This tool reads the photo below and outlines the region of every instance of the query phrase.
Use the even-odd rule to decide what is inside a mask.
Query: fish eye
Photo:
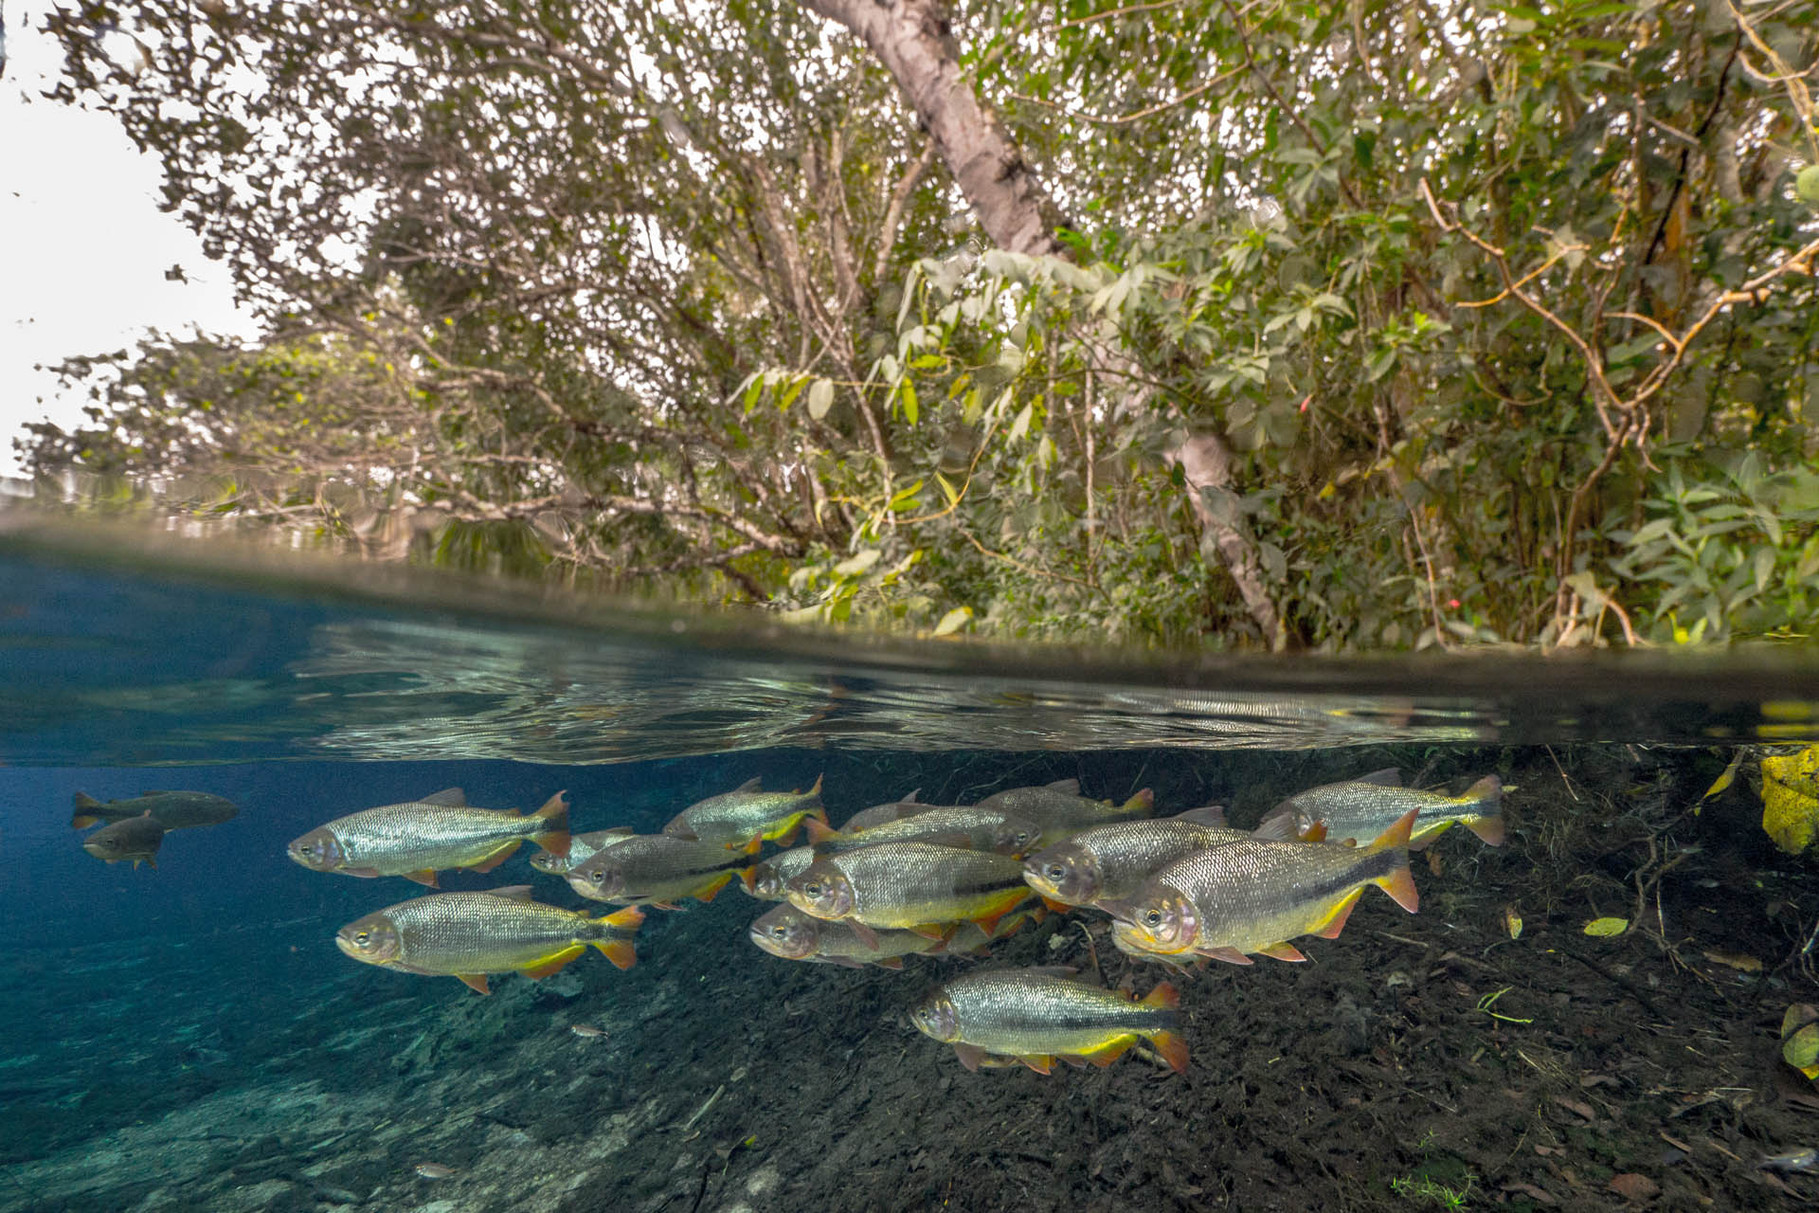
[[[1143,920],[1145,925],[1152,928],[1159,927],[1162,921],[1162,915],[1157,909],[1150,909],[1143,914]]]
[[[355,933],[355,942],[360,945],[364,945],[370,941],[370,932],[364,931]]]
[[[804,890],[805,894],[812,898],[821,896],[824,891],[824,886],[817,882],[812,882],[804,886]]]
[[[1047,870],[1048,877],[1052,880],[1059,880],[1065,877],[1065,870],[1060,864],[1050,864]]]

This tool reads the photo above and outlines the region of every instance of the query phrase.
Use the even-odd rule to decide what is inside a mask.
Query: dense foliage
[[[263,349],[152,339],[133,357],[71,365],[95,384],[95,424],[70,435],[39,427],[26,450],[38,469],[193,475],[210,505],[369,537],[422,557],[764,600],[807,616],[1025,635],[1364,648],[1508,641],[1567,644],[1807,633],[1819,612],[1818,136],[1806,75],[1819,53],[1812,3],[1315,3],[963,4],[953,12],[958,61],[1066,220],[1058,257],[993,249],[877,59],[835,25],[782,0],[570,8],[502,0],[246,8],[147,0],[64,12],[56,26],[70,53],[67,99],[105,105],[168,164],[170,201],[227,261],[275,326]]]

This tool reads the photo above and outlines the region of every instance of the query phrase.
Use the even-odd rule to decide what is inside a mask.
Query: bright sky
[[[45,0],[17,0],[4,6],[6,65],[0,84],[0,290],[0,476],[20,471],[12,444],[24,423],[49,416],[64,426],[79,419],[82,397],[58,398],[55,376],[33,368],[76,354],[97,354],[128,347],[148,328],[186,334],[194,327],[210,333],[256,334],[254,321],[233,305],[230,276],[222,264],[204,259],[199,241],[173,217],[157,211],[160,170],[155,158],[138,154],[111,116],[76,110],[39,98],[60,65],[55,42],[41,31]],[[166,281],[165,271],[181,264],[189,282]]]

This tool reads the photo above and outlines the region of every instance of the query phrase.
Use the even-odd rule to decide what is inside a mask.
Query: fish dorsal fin
[[[1062,965],[1026,967],[1023,972],[1035,975],[1057,977],[1073,977],[1080,971],[1076,967]]]
[[[451,787],[421,798],[418,803],[451,807],[466,807],[467,803],[464,792],[460,787]]]
[[[1284,841],[1299,839],[1294,811],[1285,808],[1268,815],[1253,832],[1253,837],[1263,840]]]
[[[898,804],[920,804],[918,799],[920,788],[911,791],[908,795],[899,798]]]
[[[515,885],[497,888],[485,891],[490,895],[513,901],[528,902],[532,900],[532,885]]]
[[[1079,779],[1075,778],[1055,781],[1043,786],[1048,790],[1069,795],[1080,795]]]
[[[738,788],[734,789],[735,793],[754,792],[761,791],[761,777],[756,776],[741,784]]]
[[[1399,769],[1392,767],[1372,772],[1355,778],[1352,782],[1371,784],[1388,787],[1399,787],[1403,786]]]
[[[1192,809],[1177,815],[1176,819],[1209,826],[1226,826],[1226,821],[1223,806],[1210,805],[1200,808]]]

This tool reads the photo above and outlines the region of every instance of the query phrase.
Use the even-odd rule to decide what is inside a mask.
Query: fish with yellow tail
[[[1497,775],[1485,776],[1457,797],[1402,787],[1400,773],[1392,767],[1351,780],[1317,787],[1287,798],[1265,815],[1265,824],[1288,817],[1296,833],[1304,837],[1318,824],[1325,824],[1327,842],[1360,844],[1379,835],[1407,811],[1418,810],[1420,815],[1408,848],[1419,852],[1455,823],[1462,825],[1490,846],[1502,846],[1506,835],[1501,803],[1504,790]]]
[[[1002,918],[1034,895],[1023,881],[1021,862],[1008,856],[918,842],[892,842],[845,852],[819,860],[785,886],[790,904],[816,918],[849,920],[863,940],[879,928],[907,929],[935,938],[952,934],[952,924],[971,920],[990,933]]]
[[[382,909],[345,926],[336,935],[337,946],[350,957],[368,964],[421,975],[454,976],[479,993],[489,993],[487,974],[517,971],[534,978],[548,977],[593,946],[622,970],[636,963],[634,939],[644,914],[634,907],[601,917],[532,901],[530,886],[513,886],[489,891],[432,894]]]
[[[751,864],[750,856],[715,843],[686,840],[666,835],[638,835],[601,850],[565,874],[570,886],[584,898],[624,904],[645,904],[674,910],[681,899],[691,897],[708,903],[736,876],[741,876]]]
[[[1081,795],[1078,780],[1068,779],[1037,787],[1016,788],[997,793],[980,801],[975,808],[1000,812],[1034,823],[1041,831],[1044,844],[1051,844],[1082,830],[1116,821],[1150,817],[1154,810],[1154,796],[1150,789],[1142,789],[1120,805],[1108,800],[1094,800]]]
[[[1177,992],[1167,982],[1136,1003],[1119,993],[1070,979],[1072,968],[1041,968],[970,973],[935,989],[910,1015],[915,1026],[930,1037],[953,1045],[962,1064],[974,1071],[994,1058],[1013,1058],[1039,1073],[1048,1074],[1056,1058],[1075,1065],[1109,1065],[1141,1039],[1146,1039],[1176,1072],[1184,1072],[1188,1063],[1187,1047],[1176,1031],[1179,1021]]]
[[[788,904],[773,907],[754,922],[749,930],[749,938],[761,950],[783,959],[827,963],[856,968],[872,965],[894,969],[903,969],[902,956],[945,951],[947,941],[904,930],[878,930],[871,933],[874,942],[867,943],[847,921],[817,919]]]
[[[1032,850],[1042,837],[1039,826],[1007,813],[968,806],[933,807],[913,816],[858,829],[849,826],[837,831],[812,818],[805,822],[811,844],[820,856],[890,841],[924,841],[976,850],[992,850],[1004,854],[1021,856]]]
[[[828,820],[820,799],[822,780],[819,776],[807,792],[763,792],[759,778],[753,778],[731,792],[704,799],[677,814],[661,831],[668,836],[685,840],[707,842],[756,854],[764,841],[787,842],[805,817],[815,817],[824,825]]]
[[[1418,812],[1410,809],[1375,841],[1360,849],[1322,842],[1253,839],[1231,842],[1192,854],[1161,869],[1129,900],[1100,900],[1096,905],[1115,917],[1114,934],[1121,945],[1170,956],[1201,956],[1236,964],[1251,964],[1250,955],[1259,954],[1290,962],[1307,959],[1289,940],[1307,934],[1336,939],[1365,887],[1375,883],[1410,914],[1418,910],[1418,894],[1409,870],[1408,841]]]
[[[1156,871],[1199,850],[1252,837],[1248,832],[1225,826],[1222,810],[1213,807],[1193,810],[1172,818],[1118,822],[1087,829],[1064,841],[1044,847],[1024,861],[1024,880],[1047,901],[1062,906],[1090,905],[1101,899],[1129,898]]]
[[[485,873],[502,863],[527,839],[559,857],[569,851],[568,802],[564,792],[558,792],[533,814],[468,806],[461,788],[449,788],[418,801],[378,807],[338,818],[292,841],[286,850],[292,859],[308,869],[368,878],[397,874],[430,887],[438,887],[437,871],[458,868]]]

